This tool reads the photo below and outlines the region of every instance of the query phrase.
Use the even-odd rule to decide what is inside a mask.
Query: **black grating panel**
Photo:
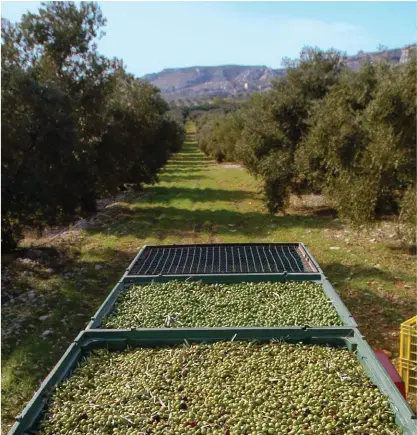
[[[233,245],[225,244],[223,245],[194,245],[172,246],[150,246],[145,248],[130,270],[128,275],[194,275],[217,274],[230,274],[281,273],[285,272],[292,273],[316,272],[315,268],[309,260],[302,247],[297,244],[237,244]]]

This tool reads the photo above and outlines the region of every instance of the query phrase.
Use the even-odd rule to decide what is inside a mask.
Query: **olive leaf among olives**
[[[157,328],[162,327],[196,327],[257,326],[335,326],[343,324],[330,300],[324,293],[321,285],[311,282],[297,282],[275,283],[271,282],[224,284],[203,284],[199,282],[170,281],[165,283],[132,286],[120,295],[112,311],[102,322],[102,328],[111,329],[141,327]]]
[[[129,349],[115,352],[102,349],[93,352],[74,372],[72,376],[58,387],[49,401],[46,412],[37,429],[40,435],[74,434],[220,434],[238,435],[251,434],[357,434],[394,435],[401,434],[387,399],[370,381],[354,354],[345,349],[314,345],[291,344],[278,341],[269,343],[241,342],[220,342],[171,347]]]

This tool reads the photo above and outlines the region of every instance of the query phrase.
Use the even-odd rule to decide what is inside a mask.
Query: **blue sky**
[[[360,50],[375,51],[379,44],[394,48],[416,42],[416,2],[132,2],[99,2],[104,15],[108,19],[106,34],[98,45],[101,52],[110,57],[115,56],[124,60],[128,71],[140,76],[147,73],[158,72],[165,68],[230,64],[265,65],[279,69],[283,57],[296,57],[304,45],[317,46],[323,49],[336,48],[353,55]],[[16,22],[26,10],[36,11],[41,2],[1,2],[2,16]]]

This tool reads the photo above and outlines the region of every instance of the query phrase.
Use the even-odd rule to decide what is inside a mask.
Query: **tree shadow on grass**
[[[173,163],[180,162],[185,164],[189,163],[191,164],[198,163],[204,163],[208,162],[214,164],[215,162],[211,159],[202,157],[201,155],[194,155],[196,156],[187,155],[185,159],[183,156],[178,156],[178,161],[177,159],[173,160],[170,161],[170,164],[175,164]]]
[[[168,163],[167,168],[172,167],[197,167],[201,168],[205,166],[215,166],[218,164],[212,160],[209,160],[205,161],[201,159],[189,160],[177,159],[179,160],[173,160]]]
[[[171,159],[165,169],[169,169],[174,170],[178,168],[186,168],[193,169],[216,165],[216,163],[210,158],[206,156],[194,146],[186,145],[180,152],[176,153],[173,159]]]
[[[32,289],[37,293],[33,286],[39,286],[41,295],[44,291],[41,284],[54,286],[56,282],[60,282],[60,288],[55,288],[55,292],[43,296],[48,297],[59,293],[60,289],[78,294],[83,291],[89,280],[105,283],[112,277],[112,273],[119,268],[122,273],[131,257],[131,253],[110,248],[94,249],[89,249],[88,254],[92,261],[81,261],[81,252],[76,248],[66,246],[64,243],[55,247],[39,247],[19,249],[15,251],[15,257],[7,266],[7,276],[2,287],[2,296],[6,295],[6,299],[2,299],[3,304],[14,298],[13,304],[8,304],[11,308],[15,303],[18,307],[19,301],[24,303],[28,301],[28,292]],[[94,290],[87,295],[83,295],[87,298],[96,292]],[[123,206],[123,216],[126,216],[127,209]],[[99,286],[98,292],[102,293],[103,289]]]
[[[167,174],[171,174],[184,173],[201,172],[206,168],[199,166],[188,166],[190,165],[184,166],[178,165],[174,167],[168,167],[161,172],[160,175]]]
[[[198,148],[198,145],[196,141],[191,138],[188,138],[184,143],[184,144],[181,150],[179,151],[182,153],[201,153],[202,155],[202,151]]]
[[[234,190],[234,191],[206,188],[192,188],[172,186],[164,186],[156,185],[147,191],[145,190],[145,194],[139,202],[147,201],[147,203],[158,202],[170,202],[171,200],[184,199],[190,200],[194,202],[205,202],[226,201],[230,201],[230,202],[256,198],[256,193],[247,191],[240,191]]]
[[[415,300],[412,296],[412,290],[404,290],[404,283],[398,281],[397,277],[392,272],[373,267],[369,267],[358,264],[348,266],[335,262],[321,265],[330,282],[337,283],[333,285],[356,320],[359,328],[371,345],[376,348],[381,347],[396,353],[399,345],[398,332],[401,323],[415,314]],[[410,276],[411,282],[414,277]]]
[[[212,159],[208,156],[197,150],[193,147],[189,147],[188,149],[184,149],[175,154],[178,158],[179,158],[187,160],[197,160],[195,159],[202,160],[210,160]]]
[[[296,213],[321,217],[326,217],[337,218],[338,215],[337,210],[331,207],[327,206],[300,206],[294,207],[294,206],[290,208]]]
[[[193,159],[206,160],[210,160],[210,157],[207,156],[194,145],[192,144],[187,144],[187,146],[183,147],[176,155],[181,158],[185,157],[186,158]]]
[[[246,237],[250,240],[255,241],[267,236],[277,228],[300,229],[338,227],[339,223],[334,221],[307,216],[274,216],[264,213],[251,212],[245,213],[230,210],[220,209],[215,210],[207,209],[188,210],[169,206],[142,207],[139,205],[130,210],[127,206],[125,215],[122,207],[119,214],[120,220],[111,224],[110,233],[122,231],[124,236],[134,236],[141,239],[153,236],[161,240],[168,237],[175,237],[181,240],[184,236],[196,234],[212,236],[228,236],[233,235]],[[94,234],[109,231],[102,228],[89,228],[88,232]],[[145,199],[144,203],[149,204],[153,199]]]
[[[416,256],[417,254],[417,247],[416,245],[406,244],[408,243],[394,244],[392,243],[387,245],[389,249],[393,251],[394,252],[411,256]]]
[[[369,267],[357,264],[355,265],[347,266],[343,264],[335,262],[331,263],[325,263],[322,267],[327,276],[337,281],[342,280],[346,280],[347,278],[358,277],[362,279],[379,279],[385,281],[396,281],[395,275],[391,272],[374,267]]]
[[[204,179],[205,177],[201,175],[195,175],[191,174],[189,175],[183,174],[185,175],[179,175],[161,174],[160,177],[160,181],[165,182],[170,182],[196,180]]]

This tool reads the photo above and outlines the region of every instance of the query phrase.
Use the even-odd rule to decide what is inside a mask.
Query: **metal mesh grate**
[[[146,247],[140,256],[129,271],[129,275],[192,275],[217,274],[274,273],[296,273],[315,272],[315,268],[308,260],[306,255],[300,246],[296,244],[247,244],[245,245],[205,245],[159,246]]]

